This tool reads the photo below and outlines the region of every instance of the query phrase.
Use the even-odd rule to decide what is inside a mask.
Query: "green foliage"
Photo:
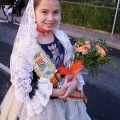
[[[78,3],[76,4],[77,3],[65,2],[61,2],[61,8],[62,20],[60,20],[64,23],[66,23],[74,25],[83,27],[87,28],[100,30],[110,32],[112,31],[112,28],[114,20],[115,12],[115,8],[111,8],[95,6],[83,4]],[[120,35],[120,11],[119,9],[118,14],[117,20],[116,22],[115,33]]]

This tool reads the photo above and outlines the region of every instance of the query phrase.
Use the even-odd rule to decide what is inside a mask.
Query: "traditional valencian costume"
[[[83,101],[84,96],[82,91],[84,83],[83,77],[78,72],[78,84],[77,89],[70,97],[65,100],[54,97],[51,97],[53,87],[60,87],[62,80],[63,76],[58,75],[57,70],[62,63],[67,67],[69,67],[72,61],[73,56],[72,53],[72,46],[68,38],[64,32],[58,29],[58,25],[53,31],[54,37],[54,41],[49,44],[39,44],[36,39],[38,34],[36,30],[35,16],[34,13],[33,0],[29,0],[28,5],[23,16],[14,45],[11,57],[10,69],[11,71],[11,79],[12,85],[8,91],[1,105],[1,109],[0,120],[57,120],[91,120],[86,111],[86,107]]]

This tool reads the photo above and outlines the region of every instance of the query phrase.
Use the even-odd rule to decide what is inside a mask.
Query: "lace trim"
[[[20,103],[20,108],[18,112],[18,119],[21,120],[27,120],[27,107],[25,103]]]

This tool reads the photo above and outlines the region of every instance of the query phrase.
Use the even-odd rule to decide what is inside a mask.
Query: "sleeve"
[[[38,80],[38,89],[36,90],[36,94],[27,104],[27,109],[30,116],[32,116],[36,114],[39,114],[42,110],[43,112],[43,106],[46,106],[49,100],[50,96],[52,93],[52,88],[53,88],[52,84],[51,84],[49,79],[41,78]]]
[[[31,65],[29,63],[21,54],[16,52],[17,51],[13,51],[12,55],[11,56],[10,68],[11,72],[11,81],[14,87],[15,87],[15,91],[14,93],[16,98],[19,102],[23,102],[26,103],[28,112],[30,115],[31,116],[37,113],[38,114],[43,110],[43,106],[46,106],[49,100],[50,96],[52,93],[52,89],[53,87],[51,82],[50,84],[50,80],[45,78],[40,78],[38,81],[38,90],[37,88],[36,93],[32,100],[31,98],[30,100],[29,93],[30,91],[31,93],[32,88],[30,84],[31,84],[32,79],[32,74],[31,74],[33,70],[32,69]]]
[[[26,103],[31,101],[32,103],[32,99],[30,99],[29,95],[29,91],[30,93],[32,89],[31,84],[32,79],[31,78],[33,77],[31,73],[33,72],[31,71],[33,71],[31,66],[27,60],[19,53],[18,53],[15,51],[14,50],[11,56],[10,68],[11,72],[11,81],[13,85],[14,87],[15,85],[15,92],[14,92],[16,99],[20,102],[26,102]],[[50,95],[52,94],[52,86],[53,88],[52,84],[51,84],[49,79],[44,78],[40,78],[38,81],[38,88],[36,92],[36,95],[39,100],[40,104],[43,106],[44,106],[48,103]]]

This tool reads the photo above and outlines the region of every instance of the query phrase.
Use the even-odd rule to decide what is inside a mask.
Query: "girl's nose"
[[[55,20],[54,19],[54,15],[53,14],[49,14],[48,16],[48,20],[51,21]]]

